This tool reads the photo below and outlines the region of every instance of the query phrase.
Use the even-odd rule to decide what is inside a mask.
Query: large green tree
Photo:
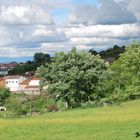
[[[98,55],[96,56],[84,51],[77,51],[74,47],[70,52],[66,53],[60,52],[62,53],[57,53],[53,59],[52,63],[49,65],[47,64],[46,66],[38,68],[37,72],[37,76],[38,75],[46,79],[50,83],[49,86],[49,92],[56,95],[57,100],[61,100],[66,103],[66,107],[77,107],[81,105],[83,103],[97,100],[106,96],[104,91],[104,87],[102,83],[108,76],[109,74],[108,68],[108,64],[103,61]]]
[[[112,92],[116,92],[117,95],[121,94],[121,95],[126,97],[127,98],[134,98],[134,96],[139,96],[140,94],[140,44],[136,42],[133,42],[130,46],[126,47],[126,52],[122,54],[121,55],[119,59],[111,66],[111,70],[113,71],[112,75],[112,79],[110,81],[110,87],[112,87]]]

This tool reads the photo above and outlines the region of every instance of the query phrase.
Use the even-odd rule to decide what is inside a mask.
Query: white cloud
[[[0,56],[16,57],[23,56],[32,56],[36,52],[44,52],[48,53],[53,54],[56,52],[64,51],[65,52],[69,50],[73,47],[77,47],[77,49],[81,49],[88,50],[92,48],[99,50],[111,47],[116,44],[121,45],[128,45],[128,43],[131,43],[133,39],[137,39],[140,41],[138,38],[140,35],[139,28],[140,30],[140,25],[138,24],[125,24],[121,25],[98,25],[86,26],[82,25],[71,27],[73,26],[67,27],[61,27],[53,26],[50,28],[46,26],[35,26],[31,27],[29,26],[25,28],[24,26],[17,29],[16,28],[16,27],[11,29],[11,28],[0,26],[0,30],[3,34],[3,37],[2,35],[0,36],[1,40],[0,45],[1,52]],[[4,52],[6,53],[1,53]]]
[[[140,26],[139,24],[123,24],[121,25],[99,25],[85,26],[83,25],[78,27],[62,28],[60,29],[66,34],[67,38],[70,38],[71,42],[69,43],[73,46],[77,46],[76,47],[89,49],[93,47],[93,48],[97,49],[97,50],[102,48],[102,49],[111,47],[116,44],[121,45],[127,45],[133,41],[131,40],[136,40],[140,41],[139,35],[140,37],[140,30],[139,32]],[[85,47],[80,47],[80,46],[84,46]]]
[[[75,24],[79,24],[79,23],[87,25],[98,24],[109,25],[118,24],[135,23],[137,20],[133,13],[132,13],[125,8],[123,7],[118,3],[113,0],[107,0],[109,1],[103,0],[99,0],[101,1],[101,5],[100,8],[95,7],[97,6],[88,5],[80,6],[73,9],[70,14],[69,17],[70,22]]]
[[[58,30],[56,26],[54,26],[51,28],[49,28],[45,26],[38,26],[38,28],[34,31],[32,35],[33,37],[37,37],[38,38],[43,37],[47,39],[48,38],[51,43],[51,39],[52,41],[53,42],[60,42],[68,40],[67,39],[64,32],[60,30]]]
[[[47,24],[53,24],[53,20],[51,16],[48,12],[49,11],[45,11],[45,10],[35,6],[27,6],[23,5],[25,6],[7,6],[9,7],[2,6],[0,9],[0,24],[5,25],[34,25],[38,24],[42,25]]]
[[[32,43],[33,45],[32,47],[36,46],[35,45],[35,43],[45,43],[62,42],[67,41],[68,39],[65,34],[64,32],[57,30],[57,27],[55,26],[47,27],[49,26],[42,26],[38,25],[40,26],[12,26],[12,29],[11,26],[0,26],[0,33],[1,31],[0,37],[1,41],[0,42],[0,47],[7,46],[20,46],[24,44],[24,46],[27,46]]]
[[[63,42],[65,43],[44,43],[41,45],[41,49],[42,51],[50,54],[53,55],[57,52],[63,52],[61,51],[66,52],[72,49],[73,46],[69,43],[67,42]]]
[[[20,48],[13,46],[9,47],[1,47],[0,49],[1,49],[0,53],[0,57],[12,57],[10,58],[14,57],[18,57],[16,58],[20,57],[24,57],[33,56],[34,54],[35,53],[40,51],[40,48],[22,48],[18,47]]]
[[[52,36],[53,35],[53,31],[51,30],[46,31],[41,29],[38,29],[34,31],[33,36]]]
[[[100,25],[84,26],[74,27],[70,28],[66,28],[62,29],[66,34],[69,37],[78,37],[76,38],[81,37],[98,37],[115,38],[130,38],[128,37],[132,38],[139,37],[140,35],[140,30],[139,32],[140,26],[139,24],[124,24],[122,25]]]
[[[24,57],[33,56],[37,52],[44,52],[52,54],[56,52],[64,51],[65,52],[69,50],[73,47],[76,47],[77,49],[88,50],[92,48],[99,50],[105,49],[111,47],[116,44],[121,45],[126,45],[134,39],[140,41],[140,24],[138,21],[136,24],[136,17],[140,22],[139,0],[105,0],[101,0],[102,4],[98,7],[90,5],[81,6],[74,8],[69,17],[72,22],[77,24],[70,24],[69,21],[63,23],[56,24],[54,18],[56,14],[58,19],[60,15],[60,20],[65,21],[63,18],[67,19],[66,15],[70,7],[69,7],[71,3],[68,3],[69,0],[58,1],[58,0],[19,0],[0,0],[0,50],[0,57]],[[63,15],[64,8],[66,10]]]

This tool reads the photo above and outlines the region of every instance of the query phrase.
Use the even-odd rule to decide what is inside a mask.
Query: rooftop
[[[25,80],[18,85],[29,85],[30,80],[27,79]]]
[[[32,77],[31,80],[40,80],[40,78],[36,77]]]
[[[13,76],[8,76],[4,78],[6,79],[18,79],[22,76],[16,75],[11,75]]]

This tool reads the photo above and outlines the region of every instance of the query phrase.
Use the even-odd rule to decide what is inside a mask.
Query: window
[[[11,82],[14,83],[14,81]]]

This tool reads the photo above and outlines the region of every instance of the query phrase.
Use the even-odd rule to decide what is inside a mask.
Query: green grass
[[[25,118],[4,119],[0,119],[0,140],[131,140],[140,139],[140,137],[136,138],[135,136],[135,132],[140,132],[140,100],[135,100],[137,101],[128,102],[121,105],[120,106],[104,107],[93,109],[82,109],[66,111],[67,112],[48,113],[37,117]]]

